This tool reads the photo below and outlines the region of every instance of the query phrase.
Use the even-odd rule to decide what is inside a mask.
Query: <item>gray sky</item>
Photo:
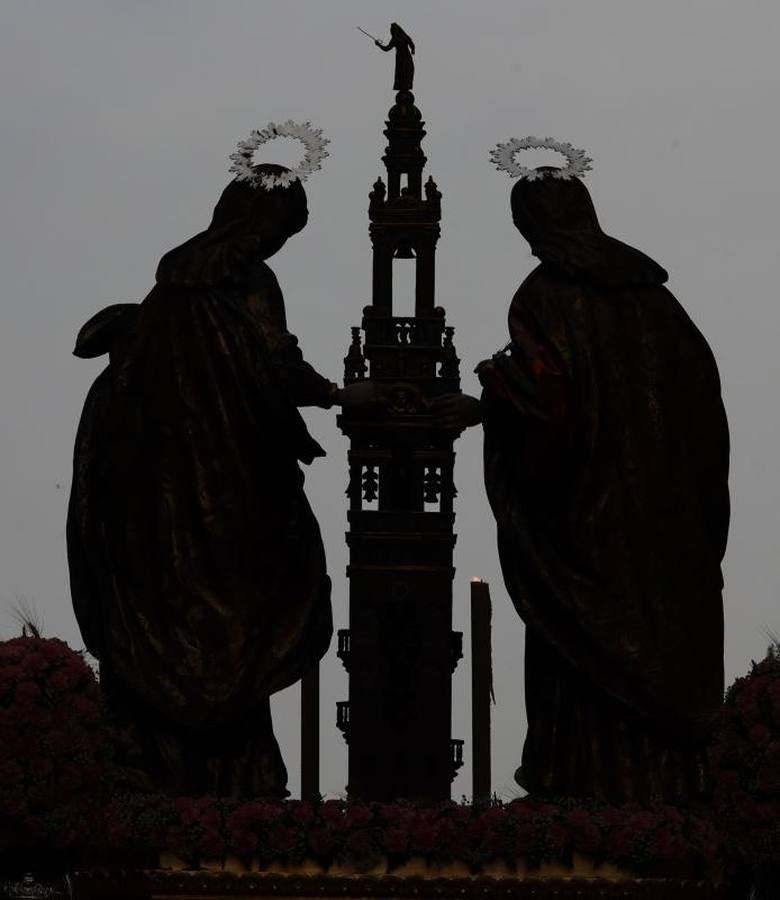
[[[443,192],[443,218],[437,265],[438,302],[446,308],[463,364],[463,390],[477,392],[473,366],[506,342],[505,312],[515,288],[535,263],[508,216],[509,177],[492,169],[487,153],[499,139],[548,134],[585,149],[595,162],[587,181],[604,229],[655,257],[671,274],[669,286],[708,338],[719,363],[732,437],[732,528],[726,562],[726,671],[730,681],[765,651],[764,628],[780,629],[777,595],[780,522],[780,440],[777,269],[780,186],[777,163],[780,9],[774,0],[587,0],[456,2],[149,0],[44,2],[5,0],[0,7],[0,95],[2,99],[2,164],[0,168],[0,407],[4,423],[0,480],[0,636],[16,631],[7,607],[20,595],[35,605],[47,632],[82,647],[70,604],[65,553],[65,521],[74,433],[86,391],[104,363],[70,356],[76,333],[85,320],[109,302],[141,300],[150,289],[159,256],[208,224],[236,142],[269,121],[310,120],[332,140],[324,169],[308,182],[310,224],[271,261],[286,297],[288,319],[311,363],[339,381],[350,329],[370,298],[371,255],[367,231],[367,193],[382,167],[384,117],[393,101],[391,54],[381,54],[355,25],[386,38],[390,19],[399,21],[417,42],[415,93],[427,127],[428,169]],[[465,631],[469,576],[491,581],[495,612],[494,786],[510,797],[524,731],[522,660],[523,629],[503,589],[495,548],[494,527],[481,484],[481,434],[474,429],[457,444],[455,627]],[[346,443],[329,412],[314,411],[307,421],[330,454],[307,471],[308,494],[322,526],[333,581],[335,625],[346,625],[345,530]],[[337,796],[346,780],[346,749],[335,727],[335,701],[347,698],[346,678],[332,650],[323,666],[323,791]],[[294,792],[298,788],[298,689],[292,688],[275,699],[275,717]],[[463,661],[456,674],[453,736],[469,739],[468,671]],[[275,143],[262,160],[294,163],[299,146]],[[471,789],[468,763],[453,787],[455,798]]]

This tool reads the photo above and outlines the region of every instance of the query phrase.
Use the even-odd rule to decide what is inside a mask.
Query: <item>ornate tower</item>
[[[349,628],[339,632],[339,654],[349,673],[349,701],[338,705],[338,721],[349,747],[348,793],[351,797],[380,800],[404,798],[434,801],[449,798],[451,782],[461,762],[462,742],[451,740],[451,677],[461,653],[461,634],[451,631],[454,527],[453,436],[436,430],[427,406],[431,397],[459,390],[459,363],[443,308],[434,305],[435,248],[440,233],[441,195],[431,177],[422,185],[425,157],[420,144],[426,132],[411,91],[401,90],[387,118],[386,184],[379,178],[369,196],[370,235],[373,247],[373,297],[363,312],[362,328],[352,328],[352,342],[345,360],[345,384],[368,377],[385,387],[388,399],[371,413],[344,412],[337,421],[349,440]],[[398,316],[393,308],[393,275],[397,260],[415,261],[414,316]]]

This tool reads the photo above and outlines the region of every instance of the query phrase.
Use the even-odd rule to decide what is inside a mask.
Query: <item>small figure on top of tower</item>
[[[376,38],[374,43],[384,51],[388,51],[392,49],[396,50],[394,80],[393,89],[397,91],[411,91],[413,86],[414,68],[414,62],[412,58],[415,52],[415,43],[397,23],[390,23],[391,40],[385,45]]]

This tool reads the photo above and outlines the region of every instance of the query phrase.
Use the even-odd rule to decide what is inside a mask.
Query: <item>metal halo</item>
[[[231,165],[228,170],[235,174],[238,181],[249,181],[253,185],[261,184],[268,189],[279,186],[286,188],[296,180],[303,182],[313,172],[321,169],[321,161],[330,154],[324,149],[330,140],[324,138],[320,129],[314,129],[309,122],[298,123],[288,120],[282,124],[269,123],[265,129],[252,131],[247,139],[238,142],[236,151],[230,155]],[[288,137],[297,139],[305,146],[306,152],[303,159],[295,168],[280,174],[265,174],[259,175],[253,170],[252,159],[257,149],[264,144],[279,137]]]
[[[512,178],[523,177],[530,181],[546,177],[568,180],[574,177],[583,177],[591,168],[592,159],[587,156],[583,150],[574,147],[569,143],[559,142],[550,137],[540,138],[529,136],[522,139],[512,138],[505,143],[498,143],[490,154],[491,161],[500,170],[506,171]],[[563,168],[547,172],[540,172],[518,164],[514,159],[517,152],[526,149],[550,149],[563,155],[567,160],[567,165]]]

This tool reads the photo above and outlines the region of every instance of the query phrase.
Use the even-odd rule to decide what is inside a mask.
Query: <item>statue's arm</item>
[[[298,407],[313,406],[328,408],[335,402],[337,385],[318,373],[304,358],[295,335],[287,332],[281,338],[273,355],[275,362],[281,371],[292,400]]]
[[[277,285],[250,295],[248,299],[250,307],[259,326],[275,367],[295,406],[317,406],[328,408],[333,405],[337,386],[319,373],[305,360],[296,336],[288,331],[283,299],[280,289]]]
[[[569,427],[572,401],[570,380],[555,345],[550,336],[541,331],[532,317],[524,310],[522,304],[513,304],[510,314],[512,340],[505,349],[479,364],[475,370],[483,387],[483,393],[507,408],[511,408],[524,419],[532,419],[544,424],[551,433],[565,433]]]
[[[395,40],[396,39],[392,38],[386,45],[381,43],[378,39],[374,42],[379,48],[386,52],[392,49],[396,46],[395,44]]]

